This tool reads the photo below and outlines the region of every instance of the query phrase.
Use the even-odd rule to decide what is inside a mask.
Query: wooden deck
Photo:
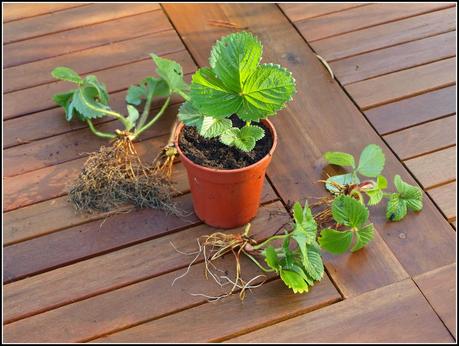
[[[9,342],[257,342],[454,342],[456,338],[456,129],[456,9],[454,3],[396,4],[75,4],[4,4],[4,96],[3,295],[4,341]],[[193,264],[189,275],[171,287],[172,280],[183,272],[190,259],[173,251],[170,242],[185,251],[194,249],[196,236],[213,232],[193,215],[183,219],[144,209],[127,214],[78,216],[66,201],[66,188],[81,168],[87,153],[96,150],[105,142],[94,137],[83,124],[65,122],[63,111],[52,102],[52,95],[69,87],[63,82],[55,82],[49,73],[55,66],[66,65],[83,74],[94,73],[108,86],[113,108],[123,112],[126,88],[155,70],[148,54],[152,52],[181,62],[188,81],[198,66],[208,66],[209,49],[217,38],[237,30],[248,30],[259,36],[264,45],[264,61],[280,63],[292,71],[297,81],[298,92],[293,102],[274,119],[280,142],[269,168],[262,204],[252,229],[259,238],[271,234],[287,221],[286,203],[326,193],[316,181],[321,177],[324,151],[337,150],[358,154],[369,142],[382,146],[386,155],[386,176],[400,175],[408,182],[419,185],[426,191],[424,211],[399,223],[385,223],[383,207],[374,209],[371,216],[378,232],[370,246],[354,254],[325,257],[327,275],[305,295],[293,294],[275,277],[241,302],[237,295],[217,303],[207,303],[205,298],[188,294],[197,292],[220,293],[214,282],[204,280],[202,263]],[[181,101],[177,97],[158,126],[146,132],[136,147],[147,160],[164,141]],[[180,193],[176,199],[185,210],[193,211],[185,171],[179,162],[174,173]],[[337,79],[332,79],[315,54],[327,59]],[[99,128],[114,129],[116,124],[105,119]],[[257,269],[246,262],[245,270],[255,273]]]

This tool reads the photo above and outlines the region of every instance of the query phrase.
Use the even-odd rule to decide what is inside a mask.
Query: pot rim
[[[248,166],[242,168],[232,169],[222,169],[206,167],[198,164],[189,159],[182,151],[179,146],[178,140],[181,132],[184,126],[185,126],[183,122],[180,122],[177,128],[174,141],[175,147],[178,151],[182,159],[186,161],[187,163],[200,169],[204,171],[216,173],[227,174],[232,174],[249,170],[253,168],[263,164],[268,158],[272,156],[277,146],[277,133],[274,126],[270,120],[266,119],[262,119],[261,122],[267,124],[272,134],[273,140],[272,146],[268,153],[264,157],[258,161]]]

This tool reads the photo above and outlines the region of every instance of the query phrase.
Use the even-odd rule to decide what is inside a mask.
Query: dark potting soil
[[[268,154],[273,144],[272,134],[267,126],[261,123],[252,123],[263,128],[265,132],[265,136],[261,140],[257,141],[255,148],[249,152],[244,152],[234,147],[230,147],[221,143],[218,138],[207,139],[200,135],[194,127],[184,126],[179,138],[179,144],[180,148],[187,158],[196,163],[202,166],[213,168],[226,169],[233,169],[242,168],[253,164],[260,160]],[[234,115],[231,118],[234,127],[241,128],[246,124]]]

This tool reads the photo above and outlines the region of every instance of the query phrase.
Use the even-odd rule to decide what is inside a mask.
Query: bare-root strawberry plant
[[[278,274],[283,282],[295,293],[306,293],[316,282],[321,280],[324,274],[324,267],[321,251],[326,251],[334,255],[362,250],[374,237],[374,225],[369,222],[369,208],[387,199],[386,214],[387,221],[398,221],[404,218],[409,210],[419,212],[423,206],[423,197],[422,190],[403,181],[398,174],[393,179],[396,192],[386,192],[388,185],[387,179],[381,175],[386,160],[381,147],[371,143],[362,152],[357,166],[352,155],[339,152],[328,152],[323,156],[329,164],[345,167],[350,167],[352,171],[343,175],[336,175],[321,181],[330,194],[313,204],[296,202],[291,209],[292,221],[284,230],[284,234],[275,234],[264,240],[256,240],[250,233],[250,223],[246,226],[243,232],[234,234],[217,232],[197,238],[198,250],[192,254],[194,257],[185,273],[176,279],[183,277],[192,265],[203,257],[206,278],[211,278],[220,286],[231,286],[226,293],[215,297],[202,294],[211,301],[218,300],[237,292],[243,300],[247,291],[263,284],[267,277],[266,273]],[[217,265],[220,258],[226,254],[233,255],[235,264],[235,277],[229,278]],[[240,261],[242,256],[248,257],[260,270],[260,274],[249,279],[244,276]]]
[[[68,67],[57,67],[51,72],[55,78],[73,83],[77,86],[68,92],[56,94],[53,98],[56,103],[64,108],[67,122],[75,118],[86,123],[95,136],[109,140],[111,146],[103,146],[96,152],[90,154],[81,172],[69,190],[69,198],[77,210],[89,212],[114,210],[122,205],[130,204],[140,208],[158,208],[175,213],[180,213],[171,199],[174,190],[171,179],[173,160],[177,153],[173,145],[173,136],[177,122],[175,122],[168,142],[151,164],[146,164],[142,162],[135,148],[134,143],[140,135],[157,123],[170,103],[173,93],[188,99],[186,92],[190,87],[184,82],[182,68],[177,62],[151,54],[159,78],[147,77],[138,84],[128,88],[126,114],[117,113],[109,106],[109,95],[105,85],[93,75],[88,75],[84,78]],[[120,127],[113,132],[105,132],[97,129],[93,120],[108,117],[118,120]],[[166,99],[158,112],[152,116],[150,108],[155,97]],[[142,114],[136,107],[144,104]]]

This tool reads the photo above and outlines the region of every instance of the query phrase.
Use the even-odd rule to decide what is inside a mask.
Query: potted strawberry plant
[[[188,174],[195,212],[200,219],[210,225],[222,228],[231,228],[245,224],[255,216],[258,208],[266,170],[276,147],[277,139],[276,132],[268,117],[273,116],[291,99],[296,90],[295,81],[290,71],[276,64],[260,64],[263,48],[261,42],[253,35],[247,32],[241,32],[222,37],[212,48],[209,61],[210,67],[201,68],[192,77],[191,89],[186,102],[180,107],[179,118],[182,122],[177,128],[175,145]]]

